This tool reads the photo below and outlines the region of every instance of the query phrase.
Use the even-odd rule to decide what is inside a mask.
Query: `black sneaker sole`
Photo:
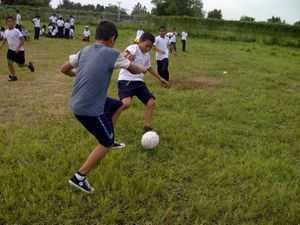
[[[93,188],[92,191],[88,191],[82,188],[71,180],[69,180],[69,184],[75,188],[88,194],[93,194],[94,190]]]

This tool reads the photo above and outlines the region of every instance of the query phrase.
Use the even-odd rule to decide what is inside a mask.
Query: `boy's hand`
[[[15,52],[18,54],[20,50],[20,49],[21,48],[17,47]]]
[[[170,83],[166,80],[163,78],[161,78],[160,81],[162,86],[166,88],[169,88],[170,87]]]
[[[132,55],[129,51],[127,51],[123,53],[124,57],[130,61],[134,61],[135,57],[136,56]]]
[[[141,69],[142,67],[143,72],[141,73],[146,74],[148,72],[147,68],[142,66]]]

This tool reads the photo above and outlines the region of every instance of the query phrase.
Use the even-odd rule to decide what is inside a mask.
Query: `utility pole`
[[[118,24],[120,21],[120,15],[121,5],[121,1],[116,2],[118,3]]]

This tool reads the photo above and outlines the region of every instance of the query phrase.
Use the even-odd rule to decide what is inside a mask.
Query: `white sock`
[[[78,173],[75,173],[75,177],[79,180],[81,181],[85,179],[86,176],[79,175]]]

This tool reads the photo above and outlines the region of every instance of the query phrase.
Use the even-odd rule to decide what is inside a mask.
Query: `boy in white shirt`
[[[35,40],[38,40],[40,35],[40,17],[38,16],[36,16],[32,21],[34,25],[35,34],[34,37]]]
[[[132,73],[125,69],[121,69],[118,80],[118,84],[119,96],[123,103],[123,110],[128,109],[131,104],[133,96],[137,96],[145,105],[144,126],[144,133],[152,130],[151,123],[154,109],[155,105],[155,99],[154,95],[150,92],[143,80],[144,76],[143,72],[137,75],[133,75]],[[147,71],[161,82],[163,86],[167,87],[169,86],[169,82],[162,78],[152,67],[150,61],[150,57],[149,53],[155,41],[155,39],[153,35],[145,31],[141,36],[138,44],[134,44],[127,47],[123,55],[137,65],[144,66],[147,70]]]
[[[16,17],[16,28],[20,28],[20,27],[22,23],[21,14],[20,16],[19,10],[16,10],[16,14],[17,12]]]
[[[184,30],[181,35],[182,37],[182,51],[185,52],[186,48],[186,43],[188,35],[187,31],[185,30]]]
[[[137,43],[139,42],[140,38],[144,32],[143,27],[142,29],[142,25],[140,25],[139,28],[136,33],[136,37],[134,41],[134,43],[138,44]]]
[[[8,65],[11,75],[9,75],[9,81],[17,81],[18,79],[16,75],[13,63],[15,62],[17,63],[19,67],[28,67],[31,72],[34,72],[35,69],[32,63],[32,62],[25,63],[25,54],[23,46],[25,40],[22,34],[19,30],[15,28],[15,22],[14,17],[10,16],[6,17],[6,21],[8,28],[5,32],[4,34],[4,38],[1,43],[0,46],[0,50],[7,40],[9,49],[8,50],[7,55]]]
[[[90,40],[90,34],[91,36],[89,29],[88,25],[87,27],[86,25],[85,28],[83,32],[83,36],[82,41],[84,41],[89,42]]]
[[[168,69],[169,63],[168,56],[169,58],[169,52],[168,47],[174,48],[172,47],[174,46],[170,45],[170,40],[169,38],[165,36],[166,32],[166,28],[165,26],[161,26],[159,29],[159,37],[158,35],[155,39],[154,48],[156,50],[157,70],[158,74],[162,77],[167,81],[169,81],[169,73]]]
[[[177,28],[173,27],[173,31],[171,32],[170,39],[170,43],[172,46],[170,49],[171,54],[172,52],[172,50],[173,48],[176,54],[177,49],[176,46],[177,34],[176,29]]]
[[[68,18],[64,24],[64,37],[68,39],[70,38],[70,31],[71,23],[70,25]]]

